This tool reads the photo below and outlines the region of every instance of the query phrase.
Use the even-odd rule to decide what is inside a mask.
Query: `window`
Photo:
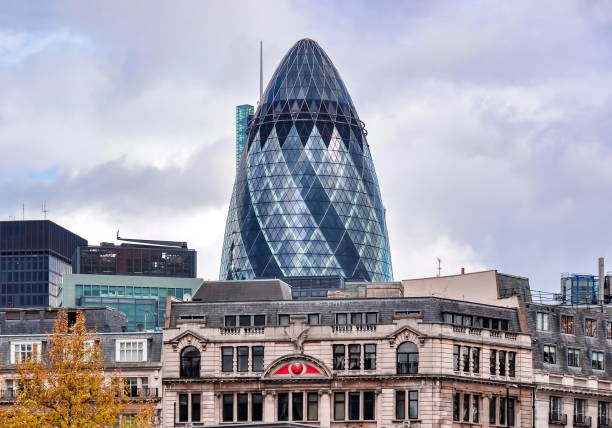
[[[288,314],[279,314],[278,317],[278,325],[283,326],[288,326],[290,323],[290,315]]]
[[[222,371],[225,372],[232,372],[233,370],[233,360],[234,348],[232,347],[222,347]]]
[[[376,344],[364,344],[364,370],[376,370]]]
[[[574,399],[574,424],[584,424],[586,421],[586,400],[582,399]]]
[[[477,395],[473,395],[472,400],[472,422],[475,423],[479,423],[480,419],[480,397]]]
[[[489,424],[491,425],[495,425],[496,423],[497,407],[497,397],[493,396],[489,398]]]
[[[609,402],[599,401],[598,404],[598,426],[606,426],[610,425],[608,417],[609,413]]]
[[[463,393],[455,392],[453,395],[453,420],[457,422],[480,423],[480,396],[467,393]]]
[[[395,418],[398,420],[402,420],[406,419],[406,415],[408,415],[408,419],[415,420],[413,419],[418,419],[418,409],[419,405],[418,400],[418,391],[396,391],[395,402],[395,412],[396,410]],[[408,396],[408,412],[406,412],[406,396]]]
[[[253,315],[253,326],[265,326],[265,315],[263,314],[259,314],[257,315]]]
[[[568,366],[573,367],[580,367],[580,351],[579,349],[569,348],[568,351]]]
[[[376,324],[377,322],[378,314],[375,312],[369,312],[365,313],[361,312],[354,312],[350,313],[336,313],[336,324]]]
[[[336,316],[336,324],[347,324],[348,322],[348,314],[344,313],[337,313]]]
[[[315,313],[316,314],[308,314],[308,324],[312,325],[316,325],[320,324],[320,315]]]
[[[226,315],[224,318],[224,324],[226,327],[243,326],[265,326],[265,314],[258,314],[256,315]]]
[[[608,340],[612,340],[612,322],[606,322],[606,337]]]
[[[597,320],[591,319],[585,319],[585,335],[589,337],[596,337],[597,335]]]
[[[348,346],[349,358],[349,370],[360,370],[361,348],[361,346],[357,344],[351,344]]]
[[[366,314],[366,323],[369,324],[377,324],[377,313],[373,312],[369,312],[367,313]]]
[[[511,377],[515,377],[516,371],[516,352],[508,352],[508,375]]]
[[[226,315],[224,319],[225,320],[224,325],[227,327],[234,326],[238,325],[236,323],[236,315]]]
[[[461,395],[458,393],[454,393],[453,396],[453,421],[459,421],[460,419],[459,413],[460,411],[460,407]]]
[[[343,345],[333,345],[333,369],[336,370],[344,370],[345,368],[345,346]]]
[[[334,420],[345,420],[345,392],[335,392],[334,395]]]
[[[414,343],[410,342],[404,342],[397,348],[397,374],[414,374],[418,373],[418,365],[419,359],[418,348]]]
[[[135,340],[131,341],[125,340],[117,340],[116,345],[116,357],[118,362],[143,362],[147,361],[147,351],[146,340]]]
[[[463,350],[463,371],[465,372],[469,372],[470,370],[470,347],[464,345]]]
[[[468,422],[470,421],[470,394],[463,394],[463,421]]]
[[[505,376],[506,374],[506,351],[500,350],[498,352],[499,360],[498,358],[499,368],[498,374],[501,376]]]
[[[253,347],[252,348],[252,371],[255,372],[259,372],[263,371],[264,359],[264,347],[262,346],[255,346]]]
[[[547,313],[538,312],[536,315],[536,326],[537,330],[542,331],[549,331],[549,314]]]
[[[279,393],[277,396],[277,421],[287,421],[289,417],[289,393]]]
[[[472,364],[473,372],[475,373],[479,373],[480,367],[480,348],[474,347],[472,349]]]
[[[11,342],[11,347],[10,364],[22,363],[28,359],[38,359],[40,356],[41,346],[41,342]]]
[[[303,405],[304,407],[303,392],[292,392],[292,421],[303,421]]]
[[[260,393],[253,393],[251,397],[251,421],[263,421],[263,395]]]
[[[418,419],[418,407],[419,407],[418,403],[419,399],[418,398],[418,391],[409,391],[409,419]]]
[[[489,360],[490,372],[491,375],[496,375],[497,371],[496,369],[497,357],[497,351],[495,350],[490,350],[490,356]]]
[[[237,421],[248,421],[248,394],[244,393],[237,393],[236,396],[237,409],[236,416]]]
[[[549,422],[553,423],[557,423],[562,421],[561,401],[561,397],[553,396],[549,396]]]
[[[604,356],[605,356],[604,352],[598,351],[592,351],[591,356],[591,365],[594,370],[604,370]]]
[[[307,392],[307,420],[314,421],[318,420],[318,392]]]
[[[543,345],[543,359],[544,363],[552,364],[556,364],[556,346],[550,345]]]
[[[221,407],[222,411],[222,421],[225,422],[248,422],[246,421],[258,422],[263,420],[263,395],[260,393],[236,393],[226,393],[222,395],[222,403]],[[236,404],[234,409],[234,403]]]
[[[453,345],[453,367],[454,371],[460,371],[461,365],[460,361],[460,357],[461,347],[458,345]]]
[[[562,315],[561,318],[561,333],[570,334],[574,334],[574,317],[572,316],[566,315]]]
[[[360,392],[349,392],[349,396],[348,411],[349,420],[360,420]]]
[[[179,422],[199,422],[201,418],[201,394],[188,394],[179,394]]]
[[[396,391],[395,394],[395,419],[400,420],[404,420],[405,418],[406,395],[405,391]]]
[[[375,420],[375,393],[372,391],[364,391],[363,394],[363,420]]]
[[[245,346],[240,346],[238,347],[237,348],[237,371],[240,372],[246,372],[248,371],[249,361],[249,348]]]
[[[200,376],[200,353],[198,349],[193,346],[187,346],[181,351],[180,362],[180,376],[186,378],[196,378]]]

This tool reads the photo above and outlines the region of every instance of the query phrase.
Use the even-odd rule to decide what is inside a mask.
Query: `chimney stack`
[[[604,284],[605,280],[604,265],[604,258],[600,257],[598,261],[598,269],[599,267],[598,274],[598,304],[603,306],[604,302]]]
[[[465,273],[465,268],[463,267],[461,267],[461,274],[464,275]]]

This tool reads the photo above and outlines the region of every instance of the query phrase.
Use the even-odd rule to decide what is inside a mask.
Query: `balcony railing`
[[[563,426],[567,425],[567,416],[566,414],[562,414],[559,412],[552,412],[554,413],[549,413],[549,424],[558,425],[563,425]]]
[[[416,362],[409,362],[397,363],[397,374],[417,374],[418,372],[418,365],[419,365],[418,361]]]
[[[248,335],[263,335],[265,332],[265,327],[261,326],[251,327],[236,327],[233,326],[229,327],[220,327],[220,335],[239,335],[243,334]]]
[[[517,340],[517,333],[506,332],[504,336],[505,336],[506,339],[511,340]]]
[[[579,414],[575,414],[573,420],[574,418],[574,426],[581,427],[591,427],[591,418],[592,417]]]
[[[0,390],[0,401],[5,401],[3,402],[11,401],[15,401],[17,397],[17,390],[13,389],[3,389],[5,390]]]
[[[154,399],[158,398],[158,388],[138,388],[131,386],[133,387],[128,387],[126,391],[128,398],[136,400],[141,399],[139,400],[148,399]]]
[[[376,332],[376,324],[336,324],[331,326],[334,333],[339,333],[362,332]]]

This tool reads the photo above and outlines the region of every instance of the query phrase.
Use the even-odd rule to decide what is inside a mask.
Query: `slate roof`
[[[263,301],[292,300],[291,287],[283,281],[276,279],[271,279],[267,280],[233,281],[205,281],[191,298],[195,301],[216,302],[231,301]]]

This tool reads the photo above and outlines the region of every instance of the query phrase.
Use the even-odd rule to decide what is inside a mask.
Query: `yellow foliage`
[[[118,371],[105,375],[104,364],[100,344],[92,333],[87,331],[83,311],[78,311],[75,324],[69,327],[67,313],[63,309],[58,314],[47,351],[41,358],[32,358],[16,364],[19,388],[15,404],[0,414],[0,426],[7,428],[100,428],[108,426],[114,426],[119,423],[119,416],[129,403],[124,382]],[[121,424],[122,428],[141,428],[154,426],[154,405],[143,401],[140,405],[141,412],[130,421],[124,420]]]

